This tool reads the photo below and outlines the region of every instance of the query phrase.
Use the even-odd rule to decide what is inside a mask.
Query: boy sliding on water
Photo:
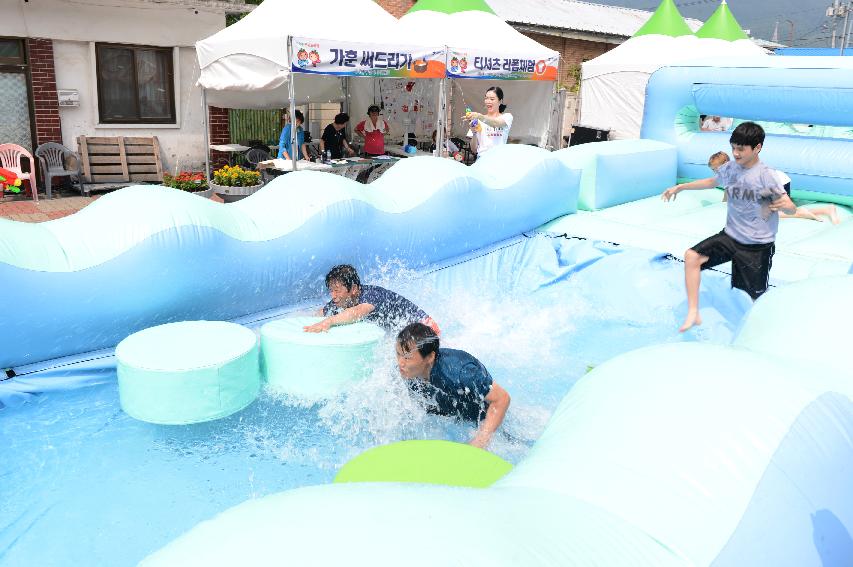
[[[325,317],[322,321],[302,328],[307,332],[326,332],[333,326],[351,323],[362,320],[373,322],[386,330],[397,330],[412,322],[421,322],[431,327],[436,334],[440,334],[440,330],[436,322],[415,304],[406,298],[390,290],[378,286],[362,285],[358,273],[352,265],[337,265],[329,271],[324,280],[332,298],[316,315]]]
[[[749,294],[754,301],[767,290],[780,211],[795,215],[796,207],[777,180],[772,170],[758,159],[766,135],[760,125],[750,122],[743,122],[732,132],[730,143],[735,161],[729,161],[718,168],[716,176],[674,186],[663,192],[663,201],[673,200],[680,191],[685,190],[714,188],[719,185],[725,187],[727,204],[727,221],[723,231],[704,240],[685,252],[685,281],[689,313],[678,331],[683,332],[701,323],[698,304],[702,270],[732,261],[731,284]]]
[[[424,396],[428,413],[455,417],[477,424],[479,430],[468,444],[485,449],[503,420],[510,402],[510,395],[493,380],[489,372],[479,360],[465,351],[440,347],[440,341],[433,329],[421,323],[414,323],[405,327],[397,336],[396,355],[401,376],[406,380],[410,389]]]
[[[787,218],[798,218],[818,221],[823,222],[819,215],[826,215],[833,224],[839,224],[840,220],[837,213],[837,209],[835,205],[829,204],[824,206],[819,206],[808,208],[802,206],[798,206],[795,215],[789,215],[783,212],[779,213],[780,219]],[[708,166],[716,174],[719,167],[730,161],[728,154],[721,151],[712,155],[709,159]],[[784,172],[777,170],[772,170],[777,180],[783,187],[786,193],[790,198],[790,188],[791,180]],[[725,193],[722,201],[726,200]]]

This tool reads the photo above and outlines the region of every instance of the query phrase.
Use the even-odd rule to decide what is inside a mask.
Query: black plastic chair
[[[258,162],[269,160],[270,156],[269,150],[259,147],[254,147],[245,152],[244,159],[249,166],[253,169],[257,169]]]
[[[49,142],[39,145],[34,153],[40,165],[46,193],[48,199],[52,198],[52,177],[69,177],[73,187],[75,179],[81,193],[84,193],[82,182],[81,161],[78,154],[62,145],[54,142]],[[66,160],[70,157],[74,157],[75,166],[71,168],[66,168]]]

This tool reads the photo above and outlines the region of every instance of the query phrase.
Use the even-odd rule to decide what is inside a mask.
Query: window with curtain
[[[25,63],[23,41],[15,38],[0,38],[0,65],[19,65]]]
[[[174,73],[173,68],[172,50],[168,48],[98,44],[96,48],[99,113],[101,123],[132,123],[171,124],[175,123]]]

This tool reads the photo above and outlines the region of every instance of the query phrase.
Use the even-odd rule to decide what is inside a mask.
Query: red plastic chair
[[[31,153],[24,148],[16,144],[10,144],[0,144],[0,166],[15,173],[19,179],[28,181],[33,197],[34,202],[38,202],[38,191],[36,183],[35,168],[35,162]],[[22,168],[22,157],[26,157],[29,161],[30,171],[25,172]]]

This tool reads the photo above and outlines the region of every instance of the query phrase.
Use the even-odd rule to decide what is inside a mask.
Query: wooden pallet
[[[163,182],[163,172],[158,137],[100,137],[78,136],[78,152],[82,159],[83,177],[82,190],[87,196],[91,191],[120,187],[143,182]]]

